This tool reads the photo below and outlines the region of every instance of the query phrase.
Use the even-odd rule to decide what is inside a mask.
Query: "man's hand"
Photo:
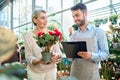
[[[79,51],[77,54],[83,58],[86,59],[90,59],[91,57],[91,53],[82,51]]]

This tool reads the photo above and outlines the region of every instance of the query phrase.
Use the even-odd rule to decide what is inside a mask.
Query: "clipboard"
[[[75,42],[61,42],[61,43],[63,47],[63,49],[65,53],[67,58],[83,58],[79,56],[77,54],[78,51],[86,51],[87,53],[87,46],[85,41],[79,41]]]

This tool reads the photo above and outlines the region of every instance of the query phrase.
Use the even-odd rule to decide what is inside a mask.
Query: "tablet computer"
[[[65,53],[67,58],[83,58],[81,57],[76,54],[80,51],[87,51],[87,46],[85,41],[78,41],[76,42],[61,42],[61,43],[63,47],[63,49]]]

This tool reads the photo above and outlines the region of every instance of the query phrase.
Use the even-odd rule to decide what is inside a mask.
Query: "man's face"
[[[75,23],[76,23],[77,26],[83,26],[85,24],[86,16],[86,12],[82,12],[79,8],[78,10],[73,10],[72,13],[73,18]]]

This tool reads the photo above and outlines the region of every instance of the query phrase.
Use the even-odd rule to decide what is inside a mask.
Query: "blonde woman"
[[[43,64],[42,61],[42,54],[41,56],[42,49],[36,44],[36,40],[32,37],[36,35],[38,35],[36,34],[40,31],[47,31],[46,28],[47,23],[47,19],[46,12],[43,10],[35,10],[32,15],[32,21],[35,26],[35,29],[34,30],[29,32],[24,36],[25,50],[25,55],[27,62],[27,68],[28,76],[28,80],[56,80],[56,73],[57,69],[56,68],[56,64],[55,64],[58,59],[60,58],[61,54],[60,48],[59,48],[58,44],[53,45],[52,49],[54,56],[52,58],[52,62],[49,64]]]

